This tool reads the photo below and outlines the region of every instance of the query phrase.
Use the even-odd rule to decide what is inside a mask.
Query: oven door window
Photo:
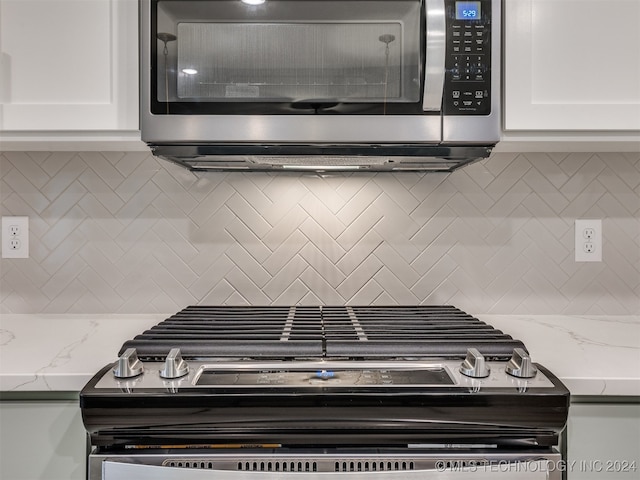
[[[211,0],[167,1],[159,0],[152,5],[152,114],[230,113],[249,114],[340,114],[421,113],[422,72],[425,20],[424,9],[421,0],[267,0],[262,5],[249,5],[237,0]]]

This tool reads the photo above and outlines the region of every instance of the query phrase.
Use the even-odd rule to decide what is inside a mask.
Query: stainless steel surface
[[[392,480],[400,479],[431,480],[561,480],[562,458],[557,452],[538,453],[528,452],[476,452],[465,450],[451,451],[444,450],[427,453],[409,450],[402,453],[388,453],[376,451],[355,454],[323,453],[292,454],[267,452],[238,454],[228,453],[193,453],[176,451],[169,454],[110,455],[104,454],[95,454],[90,457],[89,480],[178,480],[281,480],[285,478],[296,480],[317,480],[330,478]]]
[[[541,470],[542,466],[521,467],[521,472],[514,466],[515,472],[505,471],[488,471],[464,469],[457,471],[443,471],[432,470],[410,471],[372,472],[335,472],[329,475],[333,478],[388,480],[397,480],[401,479],[414,480],[504,480],[548,480],[547,472]],[[254,480],[257,476],[255,472],[189,470],[140,465],[132,465],[106,462],[104,470],[104,480],[128,480],[132,478],[139,480]],[[293,480],[318,480],[328,478],[325,473],[287,473],[286,478]],[[260,472],[259,476],[260,480],[282,480],[283,473],[267,472]]]
[[[502,107],[501,103],[502,93],[501,87],[502,83],[502,51],[500,39],[502,35],[501,21],[502,15],[502,0],[491,0],[493,21],[491,25],[493,41],[491,47],[491,113],[487,116],[470,116],[448,115],[443,116],[442,125],[442,142],[446,144],[450,143],[455,144],[459,142],[471,143],[476,142],[485,142],[494,139],[497,143],[502,135]]]
[[[143,140],[150,143],[172,144],[181,142],[196,144],[203,144],[220,142],[229,143],[265,144],[276,143],[332,144],[337,143],[349,144],[389,142],[403,143],[420,142],[437,145],[441,142],[441,123],[440,116],[360,115],[355,118],[351,116],[323,115],[291,116],[279,115],[224,115],[218,116],[190,115],[181,122],[176,122],[174,117],[146,115],[141,118]]]
[[[485,369],[490,371],[489,375],[479,378],[471,378],[461,373],[458,362],[454,361],[435,362],[425,361],[362,362],[352,361],[339,362],[335,361],[281,362],[220,362],[216,363],[191,361],[191,370],[185,376],[170,382],[160,376],[159,372],[165,364],[158,362],[145,362],[145,374],[124,382],[106,374],[96,385],[96,389],[120,389],[129,391],[134,388],[140,391],[145,389],[190,388],[212,388],[208,385],[195,385],[203,372],[256,370],[271,371],[283,370],[292,371],[314,371],[348,369],[353,370],[358,369],[362,370],[385,369],[393,370],[412,369],[435,369],[444,368],[453,381],[453,387],[476,390],[487,388],[515,388],[524,391],[528,388],[553,388],[553,383],[541,372],[534,378],[523,380],[507,375],[505,371],[505,362],[485,362]],[[300,388],[314,387],[318,384],[311,378],[295,386]],[[384,385],[386,389],[403,388],[405,385]],[[228,384],[235,387],[244,388],[243,386]],[[289,387],[292,385],[282,385],[282,387]]]
[[[531,378],[536,376],[537,372],[537,368],[533,364],[529,355],[522,348],[515,348],[513,355],[506,366],[506,372],[514,377],[521,378]]]
[[[372,143],[364,145],[325,145],[321,147],[312,144],[299,146],[289,145],[262,145],[254,147],[234,145],[203,146],[193,145],[171,145],[151,146],[154,154],[193,170],[236,170],[325,171],[426,171],[447,172],[489,156],[492,148],[465,146],[448,147],[433,145],[384,145]],[[273,153],[273,149],[286,151],[279,156]],[[327,152],[324,154],[313,154],[320,149]],[[258,150],[254,155],[246,153]],[[245,152],[241,154],[233,152]]]
[[[459,369],[462,374],[468,377],[475,378],[484,378],[489,376],[491,371],[490,367],[486,364],[484,356],[475,348],[469,348],[465,359]]]
[[[200,170],[344,170],[388,171],[397,170],[450,171],[487,156],[501,137],[500,75],[500,21],[501,15],[500,0],[492,0],[491,91],[491,115],[451,115],[442,113],[446,46],[445,8],[442,0],[425,0],[427,31],[424,39],[426,63],[422,65],[426,80],[422,87],[424,95],[422,105],[427,114],[393,115],[299,115],[243,114],[208,115],[200,114],[176,115],[155,115],[150,113],[149,86],[151,82],[149,0],[141,0],[141,123],[142,139],[154,148],[161,144],[181,151],[168,155],[156,149],[155,154],[189,168]],[[223,144],[240,147],[284,145],[298,145],[297,151],[275,155],[267,149],[263,152],[251,153],[238,148],[232,156],[229,152],[191,153],[200,146]],[[440,151],[431,152],[415,149],[406,152],[382,153],[374,146],[407,145],[425,147],[484,147],[484,152],[469,150],[470,157],[450,156]],[[332,2],[337,8],[325,8],[329,13],[326,22],[354,17],[354,2]],[[335,153],[324,152],[326,145],[347,147],[348,152],[341,155],[341,166],[331,167],[322,164],[323,157],[337,157]],[[414,19],[402,19],[404,39],[397,34],[392,46],[401,41],[404,49],[408,38],[418,38],[419,34],[411,26]],[[290,158],[288,165],[283,168],[280,163],[255,161],[260,156]],[[282,22],[312,22],[314,13],[301,20],[291,13],[282,13]],[[358,21],[362,23],[383,21],[364,10],[359,8]],[[196,8],[186,6],[187,14],[199,21],[207,21]],[[349,158],[369,158],[384,158],[383,162],[373,160],[365,166],[360,162],[349,162]],[[394,87],[387,90],[388,102],[393,102]],[[173,28],[165,22],[157,27],[168,32]],[[158,92],[164,92],[166,85],[158,85]],[[182,8],[190,2],[174,2]],[[230,13],[227,22],[238,21]],[[414,157],[414,162],[405,158]]]
[[[135,377],[143,373],[144,368],[142,362],[138,359],[136,351],[133,347],[125,351],[119,358],[113,371],[113,375],[117,378],[124,379]]]
[[[163,368],[159,372],[159,377],[166,379],[174,379],[182,377],[188,374],[189,370],[189,367],[186,361],[181,356],[179,348],[171,349],[165,360]]]
[[[423,111],[440,111],[442,107],[445,73],[446,37],[446,30],[444,0],[425,0],[426,6],[426,23],[427,27],[425,42],[425,49],[426,53],[425,62],[425,77],[423,103]]]

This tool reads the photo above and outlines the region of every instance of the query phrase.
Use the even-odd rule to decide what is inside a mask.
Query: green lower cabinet
[[[87,449],[86,434],[82,423],[80,410],[77,400],[0,400],[0,480],[81,480],[86,478],[86,461]]]
[[[567,429],[567,480],[636,480],[640,478],[640,399],[631,399],[622,403],[575,403],[571,405]]]

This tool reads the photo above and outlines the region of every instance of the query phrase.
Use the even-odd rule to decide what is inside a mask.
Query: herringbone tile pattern
[[[1,215],[29,215],[31,259],[0,261],[0,313],[109,313],[174,312],[190,304],[452,304],[473,313],[640,314],[640,154],[500,154],[452,174],[383,174],[323,175],[236,173],[193,174],[144,153],[4,153],[0,155]],[[573,259],[573,222],[575,218],[603,218],[603,263],[575,263]]]

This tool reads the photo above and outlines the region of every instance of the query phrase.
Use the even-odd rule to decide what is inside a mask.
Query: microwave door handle
[[[440,111],[442,106],[445,75],[446,43],[446,24],[444,0],[425,0],[426,8],[425,63],[425,74],[423,104],[423,111]]]

